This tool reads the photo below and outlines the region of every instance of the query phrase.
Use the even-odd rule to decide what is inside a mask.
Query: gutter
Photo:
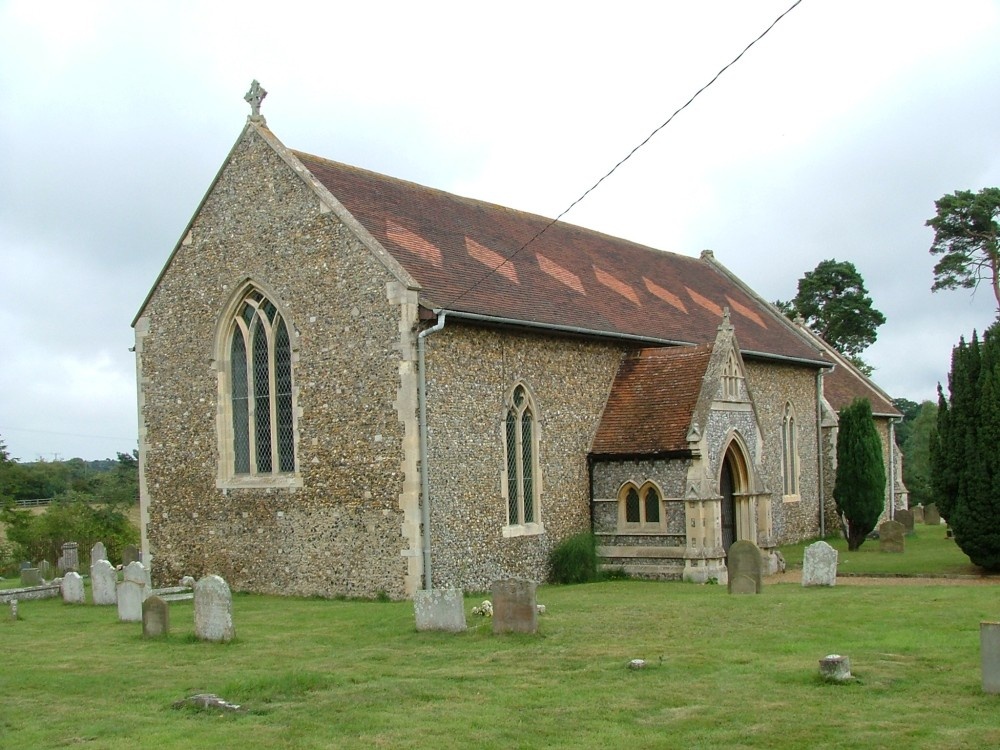
[[[418,409],[419,455],[421,478],[421,519],[423,530],[423,548],[424,590],[432,590],[430,515],[429,503],[430,499],[428,461],[426,376],[425,365],[425,337],[444,329],[446,312],[439,309],[437,324],[420,332],[417,337],[418,353]]]

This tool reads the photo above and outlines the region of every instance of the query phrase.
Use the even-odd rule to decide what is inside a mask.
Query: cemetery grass
[[[880,552],[878,540],[866,540],[858,550],[851,552],[847,550],[847,542],[842,536],[830,537],[824,540],[838,551],[838,561],[837,570],[839,575],[926,576],[980,576],[985,574],[984,570],[972,564],[967,555],[963,553],[953,539],[946,537],[946,527],[923,526],[918,524],[914,533],[905,537],[905,551],[901,553]],[[805,542],[780,548],[789,567],[801,567],[805,548],[815,540]]]
[[[547,606],[536,635],[492,635],[490,620],[468,614],[483,596],[466,598],[467,633],[415,632],[411,603],[234,596],[235,641],[224,645],[195,641],[191,602],[171,603],[171,635],[163,640],[143,640],[139,624],[118,622],[114,608],[64,604],[57,599],[21,602],[18,622],[0,609],[4,662],[0,675],[0,747],[183,748],[571,748],[628,747],[741,748],[976,748],[1000,746],[1000,697],[981,692],[979,621],[998,619],[997,589],[991,586],[809,587],[786,583],[767,585],[760,596],[729,596],[725,586],[622,580],[591,584],[539,587],[538,600]],[[832,652],[849,655],[855,679],[847,684],[826,684],[818,676],[818,660]],[[196,693],[213,693],[244,708],[238,713],[173,707],[175,702]],[[633,671],[626,666],[634,658],[646,659],[648,667]]]

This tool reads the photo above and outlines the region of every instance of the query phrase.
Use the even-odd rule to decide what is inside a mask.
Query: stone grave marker
[[[62,597],[65,603],[81,604],[85,603],[85,595],[84,582],[82,576],[78,573],[74,571],[68,571],[63,577],[60,586]]]
[[[914,533],[915,523],[914,513],[912,511],[905,509],[900,509],[895,511],[895,520],[903,525],[906,534],[910,534]]]
[[[520,579],[504,579],[493,582],[491,589],[493,612],[493,634],[510,632],[537,633],[537,617],[536,584],[532,581]]]
[[[116,590],[117,578],[117,573],[114,567],[105,559],[98,559],[91,567],[91,585],[93,605],[113,605],[117,603],[117,594]]]
[[[53,567],[48,560],[42,560],[37,565],[40,575],[43,581],[51,580],[52,576]]]
[[[230,640],[236,635],[232,619],[232,598],[229,586],[222,578],[216,575],[207,575],[195,583],[194,590],[194,602],[195,636],[202,640],[221,642]]]
[[[117,583],[116,591],[119,620],[129,622],[140,622],[142,618],[142,603],[149,596],[150,590],[148,572],[140,562],[134,561],[125,567],[122,581]]]
[[[123,574],[123,579],[141,583],[151,589],[151,581],[150,570],[144,566],[140,561],[133,561],[124,567]]]
[[[817,586],[832,586],[836,585],[838,554],[837,550],[824,541],[819,541],[806,547],[804,552],[802,582],[802,587]]]
[[[922,504],[918,504],[918,505],[911,509],[911,511],[913,514],[915,524],[924,524],[924,508]]]
[[[881,552],[898,553],[904,553],[905,528],[903,524],[897,521],[886,521],[879,525],[879,548]]]
[[[763,569],[763,563],[760,549],[752,542],[745,540],[740,540],[735,542],[730,546],[727,557],[728,577],[728,593],[733,594],[760,594],[762,589]]]
[[[22,570],[33,567],[30,561],[22,561],[19,566],[19,569]]]
[[[134,545],[128,545],[123,549],[122,556],[122,564],[126,566],[133,562],[137,562],[141,560],[141,555],[138,547]]]
[[[1000,694],[1000,622],[991,622],[985,621],[980,623],[982,683],[984,693],[995,694]]]
[[[924,509],[924,523],[927,525],[934,525],[936,526],[941,524],[941,517],[936,504],[930,502]]]
[[[62,553],[57,562],[57,568],[60,573],[64,573],[70,571],[78,571],[79,566],[78,545],[76,542],[67,542],[62,545]]]
[[[142,602],[142,621],[144,638],[154,638],[169,635],[169,605],[164,599],[154,595]]]
[[[99,541],[91,549],[91,558],[90,556],[91,566],[99,560],[107,560],[108,558],[107,551],[104,543]]]
[[[37,586],[42,584],[42,578],[40,570],[35,567],[29,567],[27,568],[22,568],[20,572],[21,585],[25,587],[32,586]]]
[[[466,622],[462,589],[434,589],[430,590],[419,590],[414,593],[414,609],[417,631],[436,630],[451,632],[464,632],[466,628]]]

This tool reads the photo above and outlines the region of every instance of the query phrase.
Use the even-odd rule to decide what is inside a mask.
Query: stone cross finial
[[[729,307],[727,306],[723,308],[722,322],[718,327],[718,331],[730,331],[734,329],[731,323]]]
[[[252,122],[264,122],[264,118],[260,113],[260,107],[263,100],[267,95],[268,92],[262,87],[256,79],[254,79],[249,90],[244,97],[245,101],[249,103],[251,107],[252,113],[249,118]]]

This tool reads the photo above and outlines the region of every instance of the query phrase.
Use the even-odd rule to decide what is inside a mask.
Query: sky
[[[255,78],[270,92],[261,107],[270,128],[289,147],[464,195],[555,218],[665,121],[790,6],[794,0],[706,0],[702,2],[364,2],[75,2],[0,0],[0,438],[19,461],[111,458],[138,446],[132,320],[241,130],[250,111],[243,97]],[[931,293],[934,200],[954,191],[1000,185],[1000,0],[802,0],[782,21],[567,215],[565,221],[694,257],[706,249],[768,300],[791,299],[802,275],[827,258],[853,262],[887,321],[864,356],[889,395],[917,401],[935,398],[936,384],[947,379],[952,345],[993,322],[996,304],[989,289]]]

